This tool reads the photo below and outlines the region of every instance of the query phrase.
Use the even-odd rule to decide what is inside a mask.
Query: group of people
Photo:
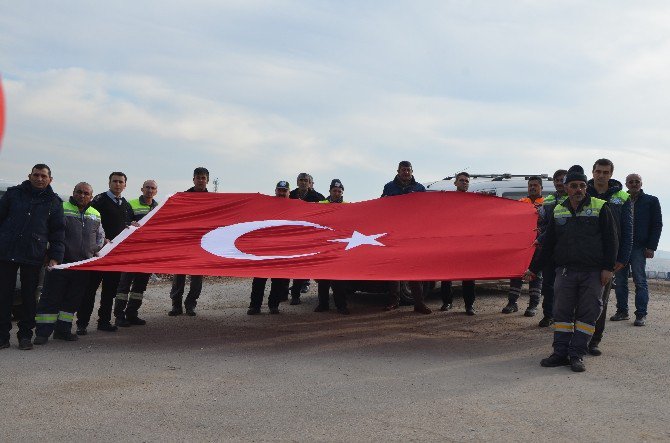
[[[659,241],[662,227],[660,204],[657,198],[643,192],[641,175],[633,173],[626,177],[626,192],[620,182],[613,179],[614,165],[609,159],[599,159],[594,163],[591,180],[587,178],[581,165],[556,171],[553,176],[554,192],[544,197],[542,177],[528,178],[528,195],[521,200],[536,207],[538,215],[536,253],[523,279],[511,279],[508,302],[501,312],[508,314],[517,312],[523,281],[529,281],[530,302],[523,315],[533,317],[543,296],[541,328],[554,324],[554,353],[540,363],[548,367],[568,365],[575,371],[584,371],[584,354],[599,355],[612,281],[616,281],[617,310],[610,321],[629,320],[628,279],[631,270],[635,287],[635,326],[642,326],[646,323],[648,293],[645,270],[646,259],[653,257]],[[22,302],[18,320],[19,349],[32,349],[33,344],[43,345],[51,338],[72,341],[87,333],[98,289],[102,285],[96,329],[113,333],[120,327],[147,324],[138,314],[150,276],[146,273],[83,271],[52,269],[54,265],[92,258],[108,242],[129,226],[135,225],[159,204],[155,199],[158,189],[156,180],[145,180],[138,198],[127,201],[123,195],[128,177],[120,171],[109,174],[109,190],[94,196],[92,186],[85,182],[78,183],[68,201],[63,202],[51,187],[51,169],[45,164],[36,164],[24,183],[7,190],[0,200],[0,349],[9,347],[12,308],[17,272],[20,276]],[[340,180],[332,179],[327,197],[314,190],[314,180],[310,174],[299,173],[294,191],[284,179],[276,184],[275,197],[324,204],[344,203],[344,186]],[[175,275],[170,293],[172,307],[168,316],[195,315],[204,277],[191,274],[189,290],[184,298],[186,275]],[[267,303],[271,314],[277,314],[282,300],[297,306],[310,281],[273,278]],[[318,304],[314,312],[328,312],[331,289],[337,312],[350,314],[346,301],[347,281],[321,279],[318,283]],[[427,190],[414,179],[411,162],[401,161],[395,178],[383,187],[382,198]],[[253,278],[248,315],[260,314],[267,278]],[[415,313],[430,314],[431,310],[424,302],[422,282],[409,282]],[[208,192],[209,171],[202,166],[193,171],[193,186],[185,192]],[[475,315],[475,281],[463,281],[462,290],[466,314]],[[443,281],[441,285],[442,311],[453,309],[452,282]],[[386,310],[399,308],[399,282],[390,282]],[[466,171],[455,176],[455,192],[467,192],[471,178]],[[34,295],[39,282],[40,271],[46,264],[47,270],[38,304]],[[76,333],[71,332],[76,315]]]

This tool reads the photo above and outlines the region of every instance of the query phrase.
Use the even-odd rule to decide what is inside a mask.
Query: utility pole
[[[217,176],[213,182],[214,188],[214,192],[218,192],[219,179]]]

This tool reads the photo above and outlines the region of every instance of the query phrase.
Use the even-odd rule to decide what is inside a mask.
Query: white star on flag
[[[362,245],[385,246],[385,245],[376,240],[378,238],[382,236],[386,235],[386,233],[367,235],[362,234],[355,230],[350,238],[348,238],[329,240],[327,241],[333,242],[348,243],[344,250],[349,250]]]

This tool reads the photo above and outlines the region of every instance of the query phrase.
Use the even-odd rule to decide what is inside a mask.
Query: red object
[[[536,212],[532,206],[516,201],[476,194],[453,192],[425,192],[345,204],[320,204],[253,194],[180,193],[174,195],[145,218],[140,228],[126,230],[103,250],[104,256],[76,265],[73,269],[251,277],[273,277],[354,280],[438,280],[491,279],[521,276],[529,264],[534,248]]]
[[[0,146],[1,148],[4,131],[5,119],[5,110],[4,95],[3,91],[1,77],[0,79]]]

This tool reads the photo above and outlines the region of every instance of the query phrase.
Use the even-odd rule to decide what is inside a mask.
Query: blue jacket
[[[638,197],[633,203],[634,213],[634,226],[633,243],[635,247],[643,247],[654,251],[657,249],[663,225],[660,203],[657,197],[645,193],[641,190]]]
[[[44,191],[36,191],[27,180],[20,185],[9,188],[0,200],[0,260],[12,261],[21,264],[38,265],[43,264],[46,256],[61,263],[64,255],[64,241],[65,225],[62,199],[48,186]]]
[[[397,175],[394,180],[386,184],[383,189],[382,197],[389,196],[393,196],[406,194],[414,192],[424,192],[426,191],[425,187],[421,184],[415,181],[416,180],[412,177],[411,181],[407,185],[403,185]]]
[[[629,194],[622,190],[622,184],[618,181],[613,179],[609,179],[608,190],[600,195],[595,188],[593,179],[588,181],[587,194],[594,197],[607,201],[615,221],[616,228],[618,232],[619,247],[616,261],[623,264],[627,264],[630,260],[630,256],[633,244],[633,213]]]

